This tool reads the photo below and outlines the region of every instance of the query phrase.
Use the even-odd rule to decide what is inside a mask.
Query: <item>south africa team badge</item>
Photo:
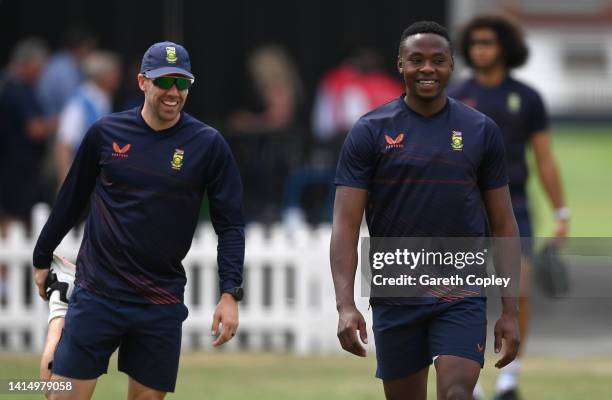
[[[184,152],[184,150],[179,149],[175,149],[171,162],[172,169],[176,170],[180,170],[183,164]]]
[[[461,151],[463,148],[462,136],[462,132],[460,131],[453,130],[451,136],[451,148],[454,150]]]
[[[177,62],[177,57],[175,47],[169,46],[170,47],[166,47],[166,61],[169,63],[173,64]]]
[[[515,114],[519,112],[521,108],[521,99],[520,95],[514,92],[513,92],[508,95],[507,102],[508,111]]]

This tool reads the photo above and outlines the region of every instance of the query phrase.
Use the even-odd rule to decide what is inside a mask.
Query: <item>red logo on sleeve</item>
[[[127,152],[128,153],[131,147],[131,144],[127,144],[122,147],[120,146],[115,142],[113,142],[112,147],[114,152],[113,152],[112,156],[116,157],[120,157],[127,158],[128,156]]]

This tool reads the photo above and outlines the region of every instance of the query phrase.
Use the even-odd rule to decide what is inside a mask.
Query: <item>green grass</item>
[[[318,399],[341,400],[371,400],[383,398],[381,382],[374,377],[375,361],[372,355],[366,359],[340,355],[302,357],[286,354],[234,354],[214,353],[189,353],[182,356],[176,393],[168,396],[169,399],[278,400],[290,399],[295,400]],[[608,398],[612,390],[612,358],[576,359],[528,358],[524,360],[521,387],[526,398],[563,400]],[[37,368],[38,358],[34,355],[0,354],[0,379],[17,378],[35,378],[38,372]],[[100,400],[126,398],[127,376],[116,371],[116,358],[112,358],[109,370],[99,381],[94,398]],[[495,355],[489,355],[488,364],[483,371],[482,381],[488,396],[492,394],[496,373],[492,366]],[[435,399],[435,372],[430,372],[430,399]],[[40,396],[20,395],[19,400],[40,399]]]
[[[573,125],[561,125],[553,127],[553,148],[560,168],[568,205],[572,211],[570,235],[580,237],[612,237],[612,126],[592,127],[584,127]],[[539,182],[533,163],[533,157],[530,157],[530,170],[533,171],[529,180],[528,187],[535,231],[537,236],[547,237],[552,235],[554,224],[552,209]]]

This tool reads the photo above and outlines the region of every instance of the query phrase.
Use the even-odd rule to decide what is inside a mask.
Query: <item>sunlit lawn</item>
[[[313,399],[363,400],[383,398],[381,382],[373,377],[376,362],[372,356],[365,359],[341,355],[314,356],[302,357],[288,354],[232,353],[187,353],[182,356],[176,393],[167,397],[171,399],[278,400],[293,399],[300,400]],[[526,398],[563,400],[586,399],[608,399],[612,391],[612,358],[583,359],[541,358],[525,358],[522,374],[522,390]],[[0,354],[0,379],[34,379],[38,373],[38,359],[36,355]],[[103,400],[125,398],[127,377],[116,370],[116,356],[111,361],[109,373],[100,379],[94,399]],[[492,366],[495,356],[490,354],[482,376],[485,389],[491,396],[496,372]],[[435,372],[430,372],[430,400],[435,398]],[[42,398],[34,395],[22,395],[13,397],[22,400]]]

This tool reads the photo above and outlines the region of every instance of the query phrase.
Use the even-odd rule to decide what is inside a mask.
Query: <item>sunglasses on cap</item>
[[[183,77],[167,76],[162,76],[152,80],[154,85],[160,88],[165,90],[169,90],[174,84],[179,91],[185,90],[190,88],[194,81],[193,79]]]

